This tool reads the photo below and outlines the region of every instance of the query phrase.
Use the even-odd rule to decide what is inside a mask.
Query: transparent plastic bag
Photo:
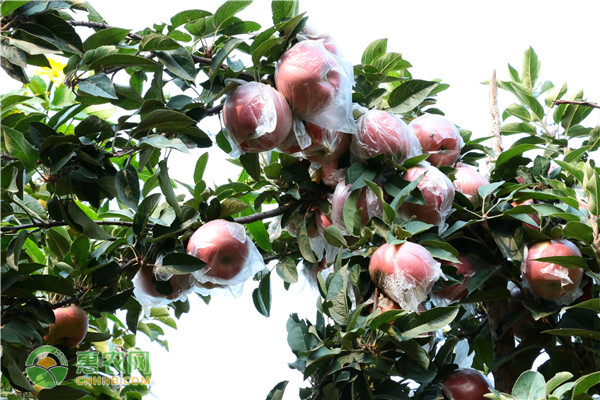
[[[336,42],[330,34],[320,32],[314,27],[306,25],[302,31],[295,36],[300,41],[306,40],[310,40],[321,41],[326,49],[331,53],[335,55],[341,55],[341,52]]]
[[[258,272],[265,268],[263,259],[255,245],[247,235],[243,225],[221,219],[217,219],[206,223],[196,230],[190,239],[187,248],[188,253],[207,263],[205,267],[192,273],[199,283],[200,288],[204,287],[210,289],[215,286],[233,287],[242,283],[251,278]]]
[[[306,40],[298,43],[284,53],[278,61],[275,73],[275,82],[277,89],[288,101],[293,112],[303,120],[311,122],[323,127],[349,133],[355,133],[356,128],[352,114],[352,100],[353,70],[351,65],[328,51],[321,40]]]
[[[132,280],[134,288],[134,295],[143,308],[145,313],[148,314],[151,308],[164,306],[172,302],[186,299],[188,294],[194,291],[195,278],[190,274],[174,275],[164,271],[161,267],[163,255],[157,257],[156,266],[145,265],[140,268]],[[153,284],[153,278],[166,292],[162,294]]]
[[[467,287],[470,277],[474,275],[477,269],[484,268],[487,264],[477,256],[474,254],[469,253],[464,255],[462,254],[457,257],[459,261],[458,263],[449,263],[447,262],[443,265],[448,265],[455,268],[457,277],[463,276],[463,281],[460,283],[446,284],[440,280],[435,288],[434,287],[431,293],[432,302],[437,306],[446,306],[462,299],[467,295]]]
[[[525,247],[524,260],[521,265],[521,272],[526,286],[536,295],[547,300],[553,301],[560,305],[566,305],[573,302],[583,294],[583,290],[579,287],[584,273],[583,268],[568,268],[550,262],[534,261],[539,258],[559,256],[583,256],[575,244],[565,239],[555,239],[549,241],[539,242],[529,247]]]
[[[340,228],[343,234],[348,234],[343,216],[343,210],[344,206],[351,194],[350,190],[351,184],[346,184],[343,180],[337,185],[331,200],[332,205],[331,212],[331,217],[333,224]],[[357,205],[357,209],[362,209],[361,216],[361,225],[365,226],[370,218],[381,215],[383,212],[383,208],[374,192],[369,187],[364,187],[360,189]]]
[[[422,148],[423,153],[430,154],[426,161],[435,166],[441,165],[448,166],[457,161],[460,156],[460,151],[464,145],[464,141],[455,125],[445,117],[437,114],[425,114],[416,118],[408,124],[418,139]]]
[[[417,187],[420,191],[426,204],[416,204],[405,202],[400,206],[399,211],[402,216],[406,218],[410,218],[416,216],[417,220],[438,226],[440,234],[447,228],[445,221],[452,209],[452,205],[455,194],[455,190],[453,185],[449,178],[439,170],[426,162],[423,162],[418,165],[409,169],[404,174],[402,178],[411,182],[424,175],[423,179],[419,183]]]
[[[442,274],[441,266],[423,246],[409,241],[398,245],[384,244],[372,255],[369,266],[369,272],[372,280],[385,294],[397,303],[403,309],[415,312],[419,310],[419,305],[426,299],[434,284]]]
[[[255,153],[274,149],[284,141],[292,129],[292,113],[284,97],[271,86],[257,82],[247,82],[233,89],[228,95],[223,107],[223,118],[230,140],[235,146],[231,156],[238,156],[243,152]]]
[[[376,156],[382,154],[400,164],[409,158],[422,154],[421,147],[417,138],[407,124],[394,114],[385,111],[377,110],[368,110],[357,120],[357,134],[353,138],[350,148],[351,154],[357,159],[362,161]]]

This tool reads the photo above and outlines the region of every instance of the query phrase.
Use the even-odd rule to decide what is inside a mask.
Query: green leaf
[[[12,156],[20,160],[26,168],[33,168],[38,160],[38,151],[28,142],[20,131],[4,126],[2,128],[4,139],[4,145],[11,156]]]
[[[571,238],[582,241],[590,245],[592,244],[593,240],[593,229],[588,224],[576,221],[569,221],[563,229],[563,235],[566,237]]]
[[[297,233],[297,238],[299,249],[302,255],[306,261],[315,264],[317,260],[313,251],[311,247],[307,231],[305,220],[302,220],[302,222],[298,224]]]
[[[78,88],[78,93],[84,94],[97,97],[109,99],[118,99],[116,95],[115,89],[110,79],[104,73],[100,73],[89,77],[84,80],[80,81],[77,86]]]
[[[499,188],[506,182],[504,181],[498,181],[500,182],[496,182],[485,185],[483,185],[478,188],[478,192],[482,199],[486,200],[485,199]]]
[[[184,253],[169,253],[163,258],[162,263],[161,270],[175,275],[186,274],[197,271],[205,267],[206,263],[199,259],[191,255]]]
[[[245,42],[240,39],[229,39],[224,45],[223,47],[218,50],[216,54],[212,58],[210,66],[209,75],[211,82],[214,80],[222,65],[232,51],[243,43]]]
[[[140,51],[170,50],[174,50],[179,48],[181,45],[174,40],[166,36],[160,34],[152,33],[151,34],[144,36],[140,43],[139,47]]]
[[[189,52],[184,47],[180,47],[175,50],[158,51],[160,50],[155,51],[155,53],[160,62],[173,74],[187,81],[194,81],[196,74],[195,64]]]
[[[110,293],[108,297],[104,297],[104,293],[97,297],[93,302],[93,306],[100,312],[113,312],[122,307],[131,297],[133,293],[133,288],[124,291],[115,295],[111,295],[113,290],[109,289],[105,293]]]
[[[272,0],[271,3],[272,16],[273,24],[276,25],[280,23],[284,20],[291,19],[299,14],[299,0]]]
[[[598,173],[588,160],[584,166],[583,171],[584,173],[583,186],[586,192],[586,196],[588,199],[588,205],[589,209],[592,214],[597,215],[600,213],[600,177]]]
[[[541,333],[553,334],[552,335],[568,337],[571,336],[578,336],[584,338],[588,338],[598,340],[600,340],[600,332],[594,330],[580,329],[553,329],[549,330],[546,330]]]
[[[84,51],[95,49],[102,46],[109,45],[115,45],[121,42],[129,34],[130,30],[116,27],[112,27],[110,28],[104,29],[94,33],[87,38],[83,43],[83,47]]]
[[[245,225],[248,231],[252,237],[254,241],[259,247],[265,251],[270,252],[272,251],[272,245],[269,236],[268,232],[263,221],[256,221]],[[222,206],[225,206],[227,201],[233,199],[225,199]],[[249,206],[242,202],[244,209]]]
[[[549,395],[556,388],[560,385],[569,380],[574,376],[569,372],[559,372],[547,382],[545,386],[546,395]]]
[[[269,272],[263,275],[261,280],[260,280],[258,288],[254,289],[252,294],[252,298],[255,306],[258,312],[266,317],[270,317],[271,301],[271,296],[270,279],[271,273]]]
[[[207,164],[209,157],[209,153],[207,152],[201,155],[198,159],[195,167],[193,176],[194,182],[196,184],[202,180],[204,172],[205,172]]]
[[[97,224],[86,215],[85,213],[75,202],[71,201],[67,206],[67,212],[70,220],[69,225],[90,238],[102,240],[110,240],[114,238]]]
[[[6,251],[6,262],[12,269],[18,270],[18,266],[20,257],[20,254],[26,240],[29,232],[25,230],[21,230],[15,238],[10,243]]]
[[[419,105],[428,97],[431,92],[439,83],[437,82],[413,79],[405,82],[396,88],[390,93],[388,101],[390,108],[388,111],[394,113],[405,113],[413,109]]]
[[[401,333],[402,339],[403,340],[413,339],[422,334],[440,329],[449,324],[455,319],[459,311],[459,307],[436,307],[436,308],[422,312],[421,314],[410,314],[410,320],[406,330]]]
[[[21,6],[27,3],[28,3],[29,0],[14,0],[10,1],[3,1],[0,7],[0,15],[3,17],[10,15],[12,12]]]
[[[560,265],[566,268],[580,268],[589,269],[586,262],[584,258],[579,256],[554,256],[550,257],[541,257],[534,259],[537,261],[556,264]]]
[[[526,122],[531,122],[531,116],[529,112],[522,106],[518,104],[511,104],[504,110],[503,117],[504,121],[508,116],[514,116]],[[534,131],[536,129],[533,127]]]
[[[135,129],[133,133],[153,129],[159,129],[163,130],[176,131],[196,124],[196,121],[184,114],[177,111],[164,109],[150,111]]]
[[[267,396],[266,400],[283,400],[283,396],[287,385],[290,382],[286,380],[280,382],[276,385],[272,389]],[[287,1],[275,0],[277,1],[273,1],[273,3],[292,3],[291,1]]]
[[[285,282],[290,283],[296,283],[298,280],[298,273],[296,263],[291,257],[287,257],[281,261],[277,264],[276,269],[278,274]]]
[[[161,195],[160,193],[154,193],[144,198],[140,204],[134,218],[133,223],[134,221],[133,231],[139,236],[147,223],[150,217],[158,205]]]
[[[203,18],[213,14],[205,10],[195,9],[190,10],[186,10],[178,13],[171,18],[171,23],[173,28],[189,23],[197,19]]]
[[[369,65],[373,63],[373,61],[379,58],[386,53],[387,49],[387,44],[388,38],[380,39],[374,41],[367,46],[362,55],[361,59],[361,63],[365,65]]]
[[[540,63],[538,58],[535,52],[532,47],[528,47],[530,48],[525,52],[522,65],[522,82],[532,93],[539,75]]]
[[[537,131],[535,126],[524,122],[519,123],[513,123],[503,124],[501,128],[501,133],[505,135],[511,135],[521,133],[526,133],[535,134]]]
[[[146,57],[127,54],[112,54],[99,58],[91,62],[90,67],[95,69],[102,68],[130,67],[137,66],[154,66],[158,64],[154,61]]]
[[[228,0],[218,8],[214,15],[214,21],[216,25],[220,25],[227,20],[232,17],[237,13],[250,5],[253,2],[251,1]]]
[[[336,323],[343,325],[347,324],[350,309],[347,290],[348,290],[348,284],[347,267],[345,266],[336,272],[327,289],[327,294],[326,298],[327,302],[331,302],[331,306],[329,309],[329,313]]]
[[[546,394],[546,383],[543,375],[536,371],[524,371],[519,377],[515,383],[512,392],[513,396],[519,399],[537,399],[544,398]]]
[[[565,309],[578,308],[588,309],[594,311],[598,313],[600,313],[600,298],[595,298],[597,299],[592,299],[581,302],[573,305],[569,307],[565,307]]]
[[[600,382],[600,371],[599,371],[586,375],[585,375],[576,380],[571,397],[571,400],[576,400],[580,399],[580,396],[587,393],[590,388],[599,384]]]
[[[168,203],[174,209],[175,213],[178,217],[181,217],[181,209],[174,191],[173,186],[169,177],[168,173],[168,169],[166,160],[161,160],[158,165],[158,178],[161,190],[166,199]]]
[[[188,148],[181,139],[177,138],[167,138],[161,135],[151,135],[143,137],[138,144],[141,147],[148,146],[159,149],[175,149],[184,153],[189,154]]]
[[[254,180],[259,181],[261,180],[261,169],[258,154],[256,153],[243,153],[239,158],[242,165],[245,170]]]
[[[18,286],[22,288],[37,291],[44,291],[62,294],[70,296],[75,294],[74,284],[71,279],[52,275],[32,275],[19,282]]]
[[[120,202],[137,211],[140,197],[140,190],[139,179],[137,171],[132,164],[127,164],[127,166],[119,171],[117,173],[115,177],[115,185],[117,192],[117,197]]]
[[[333,246],[338,247],[347,246],[347,242],[342,233],[340,229],[336,225],[331,225],[324,230],[324,237],[329,244]]]

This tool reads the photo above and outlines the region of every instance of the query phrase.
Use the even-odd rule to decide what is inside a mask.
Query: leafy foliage
[[[198,9],[179,12],[166,23],[137,32],[108,25],[91,5],[76,1],[15,1],[2,3],[2,68],[24,88],[0,96],[2,125],[1,185],[2,239],[2,391],[11,399],[34,396],[35,389],[24,374],[25,355],[42,344],[55,309],[71,302],[81,305],[90,317],[90,331],[77,351],[135,351],[137,331],[167,347],[162,326],[177,327],[174,318],[190,310],[185,296],[145,311],[133,292],[132,278],[143,267],[161,265],[169,274],[184,275],[202,269],[204,264],[185,253],[186,244],[194,230],[206,222],[221,218],[243,223],[268,267],[254,275],[253,303],[261,314],[270,316],[271,288],[280,279],[287,289],[304,271],[320,294],[315,322],[291,314],[287,326],[289,346],[298,359],[292,364],[311,384],[300,392],[301,399],[376,398],[440,398],[442,380],[468,358],[474,368],[493,375],[499,388],[489,398],[580,399],[599,393],[600,308],[599,170],[593,157],[600,146],[600,127],[586,127],[583,122],[594,108],[585,103],[583,91],[568,95],[567,86],[540,80],[540,61],[532,48],[525,51],[521,72],[509,65],[509,79],[498,81],[498,87],[514,95],[515,101],[502,112],[502,137],[515,140],[500,154],[493,154],[489,138],[474,138],[464,129],[461,162],[490,168],[491,183],[479,188],[482,205],[457,194],[446,230],[404,217],[398,212],[403,203],[423,203],[417,184],[400,179],[403,172],[423,160],[423,155],[394,165],[377,156],[360,164],[345,154],[337,166],[352,189],[371,188],[384,211],[362,226],[357,192],[349,197],[342,212],[347,234],[335,225],[327,227],[314,245],[319,213],[331,215],[330,188],[324,181],[324,170],[305,159],[274,150],[260,155],[246,153],[230,161],[243,169],[237,180],[211,188],[206,180],[209,147],[217,146],[229,154],[232,149],[224,128],[214,138],[206,133],[221,111],[225,95],[242,81],[273,82],[276,60],[297,41],[307,22],[296,1],[272,2],[273,26],[265,28],[235,16],[251,2],[229,0],[212,12]],[[458,254],[473,253],[486,265],[468,280],[468,295],[458,302],[441,305],[428,296],[422,312],[378,309],[378,290],[368,274],[369,258],[379,245],[407,240],[419,243],[444,264],[457,261]],[[436,106],[436,96],[450,86],[435,79],[414,79],[402,54],[388,51],[386,38],[371,42],[354,68],[353,102],[363,107],[385,109],[408,121],[426,113],[443,114]],[[570,268],[584,268],[583,297],[561,305],[526,292],[520,272],[526,245],[559,237],[575,243],[583,255],[546,260]],[[82,386],[74,384],[76,349],[64,349],[71,369],[65,385],[43,390],[38,398],[139,398],[148,392],[146,387]],[[191,186],[169,173],[178,152],[199,154]],[[518,314],[508,312],[509,282],[525,291]],[[515,341],[512,331],[523,318],[530,318],[529,334]],[[268,399],[281,399],[287,383],[280,381],[268,395]],[[446,279],[457,284],[465,278],[444,265]],[[83,38],[79,26],[93,27],[95,33]],[[76,9],[87,15],[88,21],[73,21]],[[457,170],[449,165],[441,170],[452,179]],[[211,296],[203,288],[196,290],[207,303]],[[548,359],[535,367],[541,353]],[[161,282],[154,280],[155,288],[162,294]]]

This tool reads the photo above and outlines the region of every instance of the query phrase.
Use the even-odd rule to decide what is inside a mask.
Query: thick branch
[[[555,105],[568,104],[578,105],[600,109],[600,105],[590,102],[586,101],[566,100],[555,100],[553,104]]]
[[[495,153],[496,158],[502,153],[503,149],[501,137],[501,123],[500,116],[497,99],[498,83],[497,85],[496,73],[495,68],[492,73],[492,77],[490,83],[490,109],[492,120],[493,149]]]
[[[49,228],[61,226],[65,226],[70,225],[64,221],[49,221],[47,222],[36,222],[27,224],[12,226],[8,225],[0,227],[0,232],[13,232],[18,231],[23,229],[36,228]],[[94,221],[96,224],[101,225],[120,226],[133,227],[134,223],[127,221],[115,221],[101,220],[99,221]],[[152,227],[155,225],[152,223],[148,223],[147,226]]]
[[[246,224],[272,217],[280,215],[284,213],[292,207],[292,203],[288,203],[273,209],[242,217],[234,218],[234,222],[242,224]]]

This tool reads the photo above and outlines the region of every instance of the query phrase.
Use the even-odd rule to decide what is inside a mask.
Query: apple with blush
[[[417,311],[419,306],[426,298],[432,287],[441,274],[440,263],[435,260],[429,251],[419,244],[408,242],[400,244],[384,244],[375,251],[371,257],[368,268],[370,276],[375,285],[403,309]]]
[[[221,219],[217,219],[206,223],[196,230],[189,240],[187,247],[187,252],[205,262],[206,266],[198,272],[205,276],[225,280],[230,280],[236,277],[242,270],[249,257],[250,249],[250,240],[247,236],[243,225]]]
[[[303,149],[299,145],[294,132],[290,132],[283,144],[279,146],[279,150],[285,153],[290,154],[300,153],[302,157],[319,164],[327,164],[337,161],[347,150],[350,144],[351,138],[349,134],[325,128],[310,122],[306,122],[305,127],[306,133],[311,140],[311,144],[307,147]]]
[[[403,174],[402,178],[410,182],[414,181],[423,176],[423,178],[417,186],[426,204],[417,204],[405,202],[399,208],[400,213],[406,218],[410,218],[414,215],[417,220],[437,226],[442,225],[449,214],[451,209],[455,194],[454,186],[448,177],[435,167],[432,166],[427,163],[422,163],[414,167],[410,168]]]
[[[292,128],[292,112],[285,98],[271,86],[257,82],[248,82],[237,87],[230,93],[223,107],[223,116],[224,124],[232,139],[244,152],[255,153],[274,149],[285,140]]]
[[[578,248],[570,241],[563,239],[554,239],[549,241],[539,242],[527,248],[527,256],[522,265],[521,270],[523,277],[529,288],[533,293],[542,298],[547,300],[556,301],[564,297],[572,294],[578,288],[583,276],[584,270],[578,267],[568,268],[551,262],[539,261],[535,260],[539,258],[562,256],[576,256],[581,257],[582,255]]]
[[[163,298],[169,300],[174,300],[180,297],[185,292],[191,289],[194,284],[194,280],[191,274],[184,274],[174,275],[168,279],[163,281],[155,278],[154,269],[151,265],[146,265],[141,268],[133,279],[134,287],[139,290],[144,294],[156,298]],[[153,278],[167,289],[168,293],[161,293],[153,283]]]
[[[463,299],[468,293],[467,287],[469,278],[475,274],[476,268],[481,266],[474,267],[473,263],[474,257],[469,257],[465,255],[459,255],[457,258],[460,262],[444,264],[456,268],[456,274],[463,277],[463,281],[460,283],[445,285],[443,281],[438,281],[439,288],[433,288],[433,293],[450,302]]]
[[[305,40],[298,43],[284,53],[278,61],[275,73],[275,84],[277,89],[288,101],[293,112],[303,119],[307,119],[331,105],[339,92],[342,79],[340,72],[341,67],[336,59],[324,46],[320,41]]]
[[[417,137],[421,145],[424,154],[429,154],[427,161],[435,166],[448,166],[457,161],[460,156],[460,150],[464,146],[464,142],[458,130],[454,124],[444,116],[433,114],[425,114],[416,118],[409,123],[409,126]]]
[[[48,344],[56,346],[63,346],[73,348],[83,341],[88,331],[89,323],[89,318],[83,309],[75,305],[70,305],[53,310],[55,319],[55,324],[49,324],[48,334],[43,338]]]
[[[490,183],[488,179],[480,173],[474,168],[465,164],[458,164],[456,167],[455,179],[452,183],[456,191],[463,194],[472,204],[476,205],[481,204],[482,200],[478,190],[482,186],[487,185]]]
[[[352,184],[347,184],[343,181],[340,181],[337,185],[332,197],[331,202],[332,206],[331,211],[331,219],[336,226],[341,229],[344,234],[348,233],[343,217],[344,211],[344,206],[348,200],[351,194],[350,188]],[[371,217],[382,215],[383,209],[378,199],[371,189],[367,187],[359,189],[359,192],[357,203],[357,210],[361,210],[361,226],[365,226]]]
[[[471,368],[460,368],[449,374],[441,383],[442,390],[447,399],[452,400],[488,400],[484,395],[490,393],[491,385],[487,378],[480,372]]]
[[[357,133],[353,136],[351,146],[350,144],[351,153],[360,160],[365,160],[382,154],[391,159],[397,163],[401,163],[410,158],[422,154],[421,147],[415,135],[405,122],[393,114],[386,111],[378,110],[369,110],[360,117],[357,122]]]

